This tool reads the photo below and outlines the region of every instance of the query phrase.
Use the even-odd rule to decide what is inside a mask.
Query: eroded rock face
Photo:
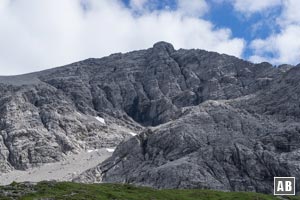
[[[194,50],[188,51],[180,50],[170,55],[181,69],[179,76],[184,76],[183,86],[179,87],[184,90],[172,98],[172,104],[176,106],[175,115],[158,126],[144,130],[142,134],[120,144],[111,158],[97,167],[90,170],[78,177],[75,181],[92,182],[123,182],[162,188],[207,188],[224,190],[253,191],[271,193],[273,189],[273,176],[292,176],[299,177],[299,148],[300,128],[299,124],[300,110],[298,101],[300,92],[299,87],[299,67],[285,67],[273,68],[270,64],[266,63],[255,65],[226,56],[212,53],[206,54],[201,51]],[[180,51],[181,55],[177,56]]]
[[[45,163],[54,162],[62,160],[65,154],[71,153],[75,153],[82,150],[89,149],[115,146],[124,139],[131,137],[127,130],[137,131],[141,129],[133,120],[116,119],[94,110],[89,111],[89,109],[80,111],[69,98],[61,91],[49,85],[43,83],[38,85],[21,86],[13,87],[2,94],[0,109],[1,119],[0,123],[1,131],[1,138],[0,142],[1,152],[1,171],[6,171],[10,169],[23,169]],[[95,116],[100,115],[106,119],[106,123],[101,123]],[[118,126],[125,127],[121,130]],[[9,86],[3,86],[6,90]]]
[[[100,59],[89,59],[62,67],[30,74],[12,77],[0,77],[0,128],[1,132],[0,143],[0,170],[23,169],[44,163],[61,160],[66,154],[89,148],[97,148],[114,146],[121,142],[112,157],[102,164],[78,177],[76,181],[89,182],[124,182],[163,188],[208,188],[226,190],[241,190],[271,192],[273,176],[298,176],[299,106],[299,68],[286,65],[276,68],[267,63],[253,64],[231,56],[200,50],[175,50],[171,44],[160,42],[149,49],[122,54],[116,54]],[[141,134],[132,138],[131,132]]]
[[[107,182],[120,182],[131,183],[159,188],[207,188],[221,190],[246,191],[253,191],[269,193],[273,192],[273,176],[292,176],[299,177],[300,162],[299,158],[300,154],[300,121],[289,117],[282,121],[281,115],[265,115],[261,113],[250,113],[243,107],[249,104],[249,99],[239,99],[241,100],[207,101],[200,105],[187,108],[182,117],[176,120],[148,130],[124,143],[118,146],[113,156],[97,167],[88,171],[76,180],[88,182],[102,181]],[[243,106],[237,106],[236,101]]]

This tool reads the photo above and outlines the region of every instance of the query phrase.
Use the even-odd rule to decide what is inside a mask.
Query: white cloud
[[[135,10],[143,10],[145,5],[147,2],[147,0],[130,0],[130,7]]]
[[[257,62],[268,61],[274,64],[280,64],[284,63],[293,64],[298,64],[300,61],[300,42],[299,38],[300,32],[300,26],[291,25],[286,28],[279,34],[275,34],[264,40],[259,39],[252,42],[251,47],[255,50],[255,55],[250,58],[252,61]],[[273,57],[267,56],[269,54],[275,55]]]
[[[299,13],[300,5],[300,1],[298,0],[285,0],[283,4],[283,12],[281,18],[279,19],[279,23],[283,26],[289,25],[291,24],[295,24],[300,25],[300,11]]]
[[[207,12],[208,12],[209,8],[209,7],[205,0],[178,0],[177,2],[178,6],[178,10],[182,12],[184,15],[193,16],[197,16],[195,17],[201,16]]]
[[[282,0],[229,0],[233,3],[234,9],[247,15],[248,15],[252,14],[256,12],[260,12],[265,11],[265,10],[282,4]]]
[[[300,1],[296,0],[285,0],[283,5],[282,12],[277,19],[277,24],[280,28],[280,31],[278,33],[274,33],[265,39],[257,39],[251,42],[250,47],[254,50],[254,55],[249,58],[254,62],[268,61],[274,64],[280,64],[284,63],[293,64],[298,64],[300,61],[300,42],[299,38],[300,32],[300,15],[298,11],[300,7]]]
[[[180,10],[166,10],[149,12],[144,12],[138,16],[134,16],[131,10],[120,3],[120,0],[84,0],[88,5],[88,9],[82,9],[81,4],[82,0],[17,0],[13,1],[7,0],[0,0],[0,74],[17,74],[44,69],[61,65],[84,59],[90,57],[100,57],[119,52],[125,52],[133,50],[151,47],[155,42],[164,40],[173,43],[176,48],[200,48],[234,55],[240,57],[243,51],[244,45],[244,39],[232,38],[230,29],[215,29],[214,25],[208,21],[198,18],[193,15],[184,15],[182,10],[191,6],[183,3]],[[206,12],[200,1],[200,6],[195,8],[194,12],[201,13]],[[142,5],[143,1],[135,1],[136,6]]]

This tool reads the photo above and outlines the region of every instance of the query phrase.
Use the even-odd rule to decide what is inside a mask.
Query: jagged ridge
[[[143,133],[121,144],[111,159],[97,168],[86,173],[77,180],[86,181],[99,181],[135,183],[157,187],[204,187],[227,190],[245,190],[266,192],[270,190],[270,186],[264,186],[266,180],[268,184],[272,175],[293,175],[296,169],[294,164],[287,164],[296,162],[293,156],[297,154],[297,145],[293,143],[293,148],[287,147],[298,138],[298,116],[299,109],[297,99],[299,92],[297,80],[298,67],[286,66],[276,68],[267,63],[255,64],[222,54],[200,50],[176,50],[169,43],[159,42],[150,49],[122,54],[116,54],[100,59],[90,59],[58,68],[16,77],[0,77],[0,111],[1,123],[0,152],[1,170],[23,169],[43,163],[59,161],[66,154],[84,149],[114,146],[130,136],[129,131]],[[291,171],[283,170],[278,159],[285,155],[289,156],[284,167],[291,167]],[[105,118],[106,125],[95,120],[96,115]],[[258,180],[252,175],[260,172]],[[259,166],[256,171],[252,166]],[[100,172],[100,177],[95,175]]]

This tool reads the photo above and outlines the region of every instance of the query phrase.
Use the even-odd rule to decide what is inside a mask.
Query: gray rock
[[[124,182],[163,188],[207,188],[223,190],[234,190],[271,192],[273,176],[297,176],[299,169],[299,93],[299,68],[291,66],[274,67],[268,63],[255,64],[230,56],[202,50],[175,50],[171,44],[160,42],[149,49],[122,54],[116,54],[100,59],[89,59],[61,67],[31,74],[12,77],[0,77],[0,128],[1,132],[0,147],[0,170],[23,169],[45,163],[62,160],[65,154],[74,153],[89,148],[97,148],[114,146],[120,143],[112,157],[103,163],[79,176],[74,180],[84,182]],[[96,115],[103,118],[106,123],[95,120]],[[130,131],[142,134],[130,138]]]
[[[300,126],[299,119],[287,117],[283,121],[281,113],[272,115],[261,113],[252,113],[244,109],[252,99],[258,96],[254,96],[250,98],[230,100],[207,101],[198,106],[188,107],[183,110],[183,116],[176,120],[145,131],[141,134],[119,145],[112,157],[97,167],[82,174],[76,181],[89,182],[113,182],[130,183],[158,188],[205,188],[229,191],[250,191],[272,193],[273,189],[273,176],[295,176],[298,182],[300,175],[299,171],[300,161]]]

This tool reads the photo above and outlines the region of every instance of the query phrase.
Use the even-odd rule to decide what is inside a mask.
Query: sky
[[[64,65],[73,62],[93,57],[98,58],[115,53],[149,48],[159,41],[165,41],[173,44],[176,49],[182,48],[189,49],[203,49],[231,55],[256,63],[267,61],[274,65],[287,64],[300,64],[300,0],[294,0],[0,0],[0,75],[13,75],[27,73]]]

